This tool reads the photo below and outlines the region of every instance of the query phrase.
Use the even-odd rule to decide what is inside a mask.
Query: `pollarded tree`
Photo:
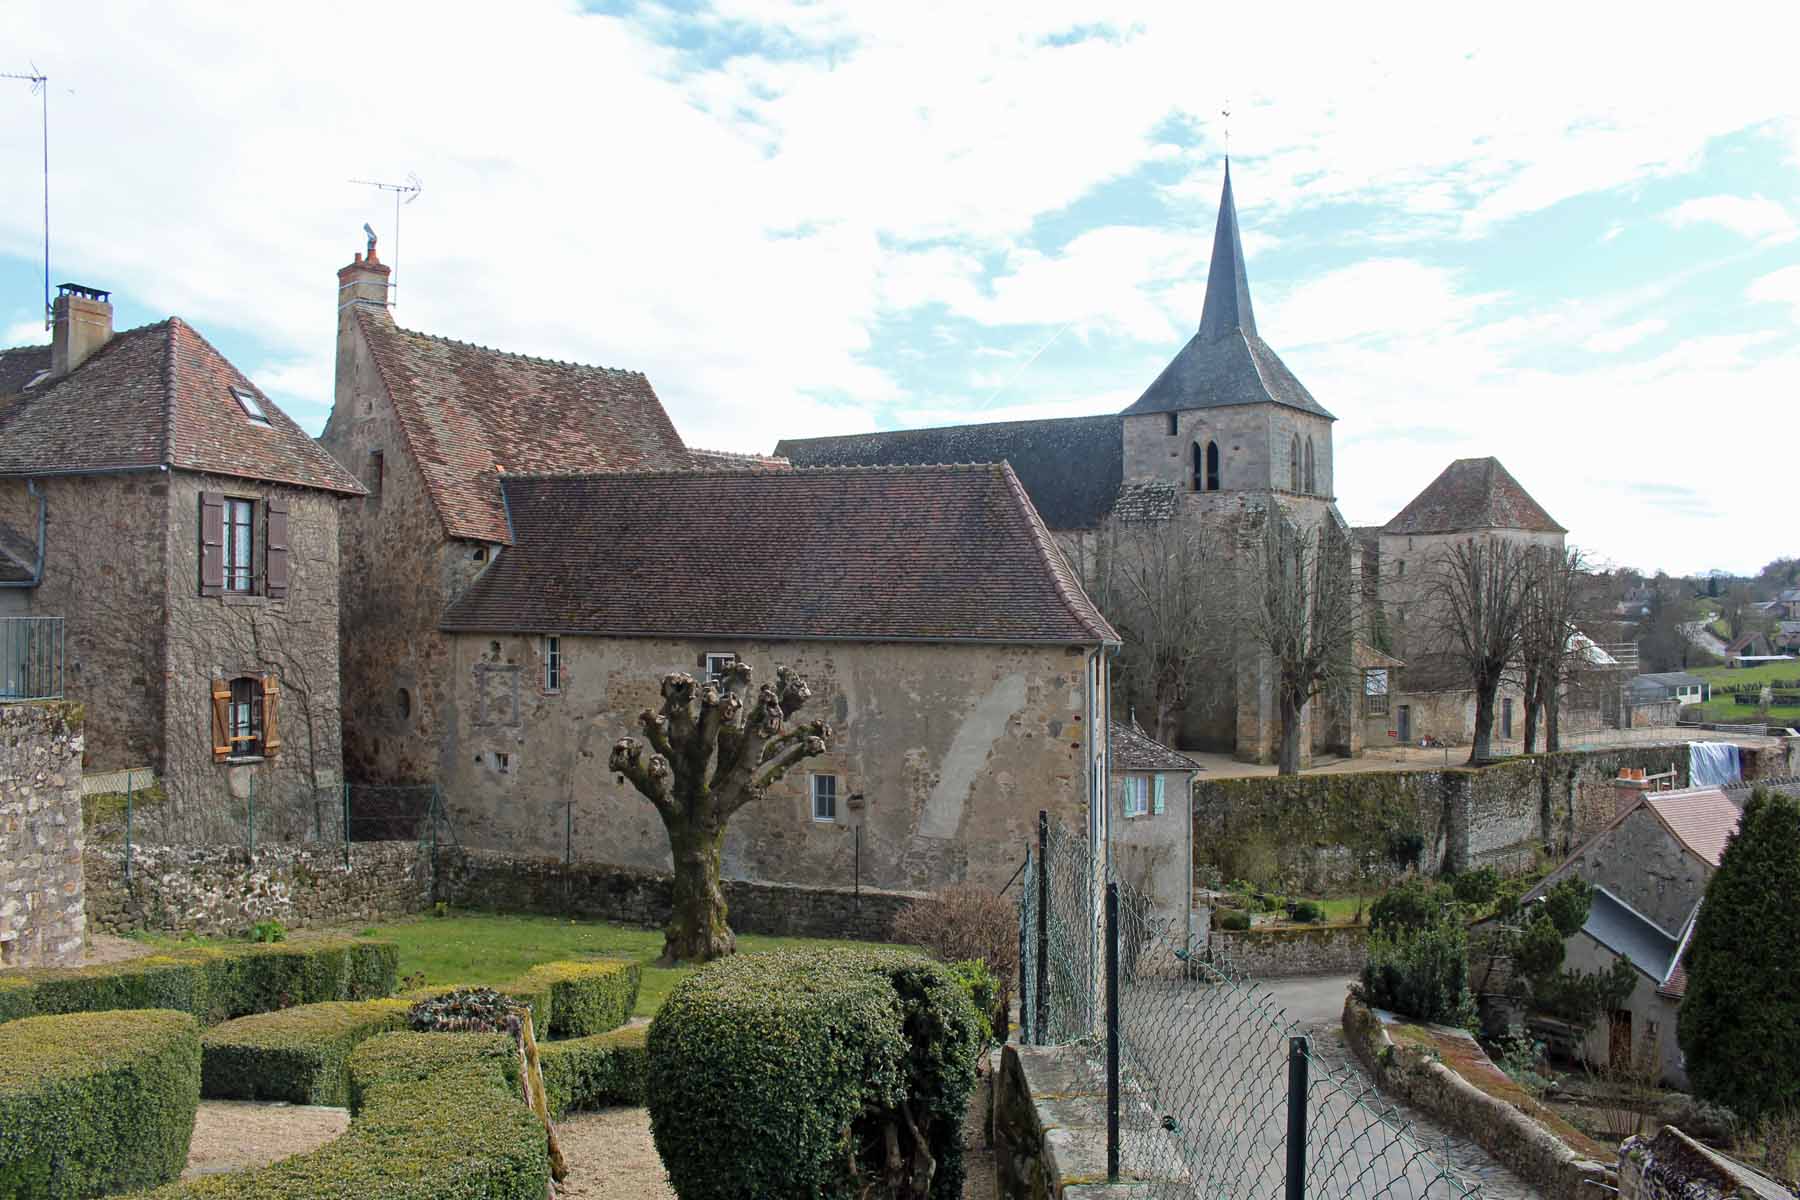
[[[1287,775],[1299,772],[1301,713],[1314,698],[1350,687],[1355,676],[1353,645],[1356,597],[1351,570],[1351,552],[1347,533],[1329,519],[1313,533],[1303,530],[1273,506],[1264,518],[1262,552],[1253,560],[1260,573],[1248,586],[1246,632],[1253,644],[1272,658],[1281,731],[1277,773]]]
[[[1531,551],[1521,545],[1496,536],[1481,536],[1454,543],[1437,551],[1424,595],[1431,612],[1437,650],[1470,685],[1476,696],[1476,711],[1470,765],[1490,758],[1497,690],[1520,652],[1525,612],[1533,587]]]
[[[663,676],[661,711],[646,709],[638,716],[645,738],[621,737],[611,751],[610,766],[654,805],[668,832],[674,868],[673,908],[665,933],[664,962],[705,962],[728,955],[736,949],[720,879],[721,843],[731,814],[760,797],[799,761],[824,753],[833,730],[825,720],[788,724],[811,695],[806,682],[785,666],[748,701],[752,669],[737,662],[716,682],[699,683],[683,672]]]
[[[1800,1106],[1800,919],[1800,799],[1759,789],[1755,790],[1707,888],[1685,960],[1688,985],[1679,1014],[1678,1037],[1696,1093],[1752,1120]]]

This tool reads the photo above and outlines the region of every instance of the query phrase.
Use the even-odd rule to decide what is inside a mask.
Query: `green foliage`
[[[185,947],[122,962],[74,968],[49,968],[17,972],[0,990],[0,1016],[159,1008],[187,1012],[207,1023],[308,1003],[379,998],[394,990],[398,950],[392,943],[337,939],[322,939],[273,945],[237,944]]]
[[[407,1026],[414,1031],[442,1033],[465,1032],[506,1033],[516,1037],[522,1027],[518,1014],[524,1006],[517,998],[490,988],[459,989],[446,992],[435,992],[417,1000],[408,1011]]]
[[[401,1031],[379,1034],[361,1043],[351,1053],[348,1064],[349,1105],[353,1114],[361,1112],[372,1089],[382,1084],[423,1081],[443,1072],[471,1066],[488,1066],[500,1071],[509,1089],[516,1091],[520,1084],[520,1058],[516,1040],[508,1033],[433,1032],[425,1033]]]
[[[1376,899],[1370,909],[1370,930],[1423,929],[1445,919],[1447,905],[1452,899],[1451,889],[1421,877],[1414,876],[1403,880]]]
[[[198,1025],[192,1016],[167,1009],[26,1017],[0,1026],[0,1196],[13,1200],[64,1200],[154,1186],[175,1178],[184,1167],[200,1094],[201,1051]]]
[[[979,958],[948,964],[949,970],[968,995],[981,1019],[984,1043],[990,1045],[1005,1039],[1009,1015],[1002,1006],[1005,999],[1005,992],[986,962]]]
[[[1619,956],[1606,970],[1595,972],[1560,970],[1532,980],[1530,986],[1533,1007],[1584,1029],[1591,1029],[1603,1013],[1623,1006],[1635,988],[1639,975],[1627,956]]]
[[[553,962],[534,967],[506,991],[518,996],[547,994],[548,1012],[544,1023],[539,1025],[534,1004],[534,1028],[553,1038],[579,1038],[616,1029],[628,1020],[636,1003],[642,971],[636,962],[621,960],[599,960],[586,962]]]
[[[257,922],[251,926],[247,934],[247,939],[252,942],[270,944],[286,941],[286,927],[281,921],[274,919],[266,919]]]
[[[1362,992],[1367,1003],[1418,1020],[1474,1029],[1477,1023],[1474,1002],[1468,987],[1467,933],[1460,923],[1439,922],[1422,927],[1396,925],[1370,931],[1367,961],[1362,974]]]
[[[1566,951],[1565,937],[1543,909],[1534,909],[1509,940],[1506,951],[1511,957],[1514,977],[1526,980],[1543,979],[1553,976],[1561,967]]]
[[[1425,837],[1420,831],[1409,829],[1397,829],[1390,832],[1387,839],[1387,855],[1390,862],[1399,870],[1417,870],[1420,865],[1425,847]]]
[[[281,1100],[293,1103],[340,1106],[348,1104],[348,1059],[354,1048],[368,1037],[403,1026],[408,1006],[404,1000],[382,1000],[320,1003],[235,1019],[209,1029],[203,1037],[202,1094],[209,1099]]]
[[[1291,918],[1297,922],[1312,924],[1321,923],[1325,918],[1325,909],[1318,904],[1310,900],[1301,900],[1294,905]]]
[[[1800,1105],[1800,939],[1800,799],[1759,789],[1753,792],[1705,894],[1686,958],[1688,988],[1679,1014],[1678,1037],[1697,1096],[1727,1106],[1751,1121]]]
[[[1494,914],[1503,922],[1510,922],[1517,916],[1523,897],[1533,885],[1532,876],[1509,877],[1502,881],[1493,898]]]
[[[1239,910],[1222,909],[1217,912],[1213,923],[1219,929],[1224,931],[1237,932],[1247,931],[1251,926],[1250,914]]]
[[[1589,915],[1594,889],[1590,883],[1571,874],[1547,889],[1542,900],[1542,908],[1557,930],[1565,938],[1572,936],[1583,928]]]
[[[744,956],[720,961],[679,984],[649,1027],[647,1096],[653,1135],[675,1191],[686,1200],[752,1196],[812,1196],[824,1200],[891,1193],[885,1137],[897,1135],[904,1160],[912,1144],[909,1119],[937,1164],[929,1195],[944,1200],[962,1195],[961,1129],[981,1047],[980,1017],[947,967],[909,952],[867,949]]]
[[[646,1042],[648,1027],[640,1024],[578,1039],[541,1043],[538,1050],[550,1110],[555,1118],[571,1111],[596,1109],[616,1105],[642,1106],[645,1102],[647,1061]]]
[[[1451,882],[1455,900],[1472,908],[1484,908],[1498,898],[1502,880],[1498,870],[1491,866],[1484,866],[1456,875]]]

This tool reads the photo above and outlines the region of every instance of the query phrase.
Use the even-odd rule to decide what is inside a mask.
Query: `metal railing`
[[[1107,1095],[1107,1172],[1122,1196],[1183,1200],[1250,1197],[1269,1200],[1463,1200],[1482,1196],[1481,1186],[1458,1173],[1360,1073],[1329,1058],[1264,989],[1186,941],[1182,920],[1157,911],[1147,897],[1097,867],[1084,837],[1043,818],[1021,890],[1021,1041],[1070,1047],[1083,1092]]]
[[[57,699],[63,697],[64,659],[64,618],[47,616],[0,617],[0,702]]]

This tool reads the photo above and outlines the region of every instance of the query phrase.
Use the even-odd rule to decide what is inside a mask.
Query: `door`
[[[1627,1010],[1613,1010],[1610,1014],[1609,1043],[1609,1065],[1616,1070],[1629,1070],[1632,1065],[1632,1014]]]
[[[1401,743],[1410,742],[1411,738],[1410,705],[1399,705],[1397,712],[1397,740]]]
[[[1513,711],[1514,707],[1512,698],[1503,699],[1502,716],[1502,738],[1510,741],[1513,736]]]

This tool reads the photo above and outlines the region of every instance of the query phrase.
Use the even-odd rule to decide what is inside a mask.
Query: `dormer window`
[[[254,394],[245,389],[233,387],[229,390],[251,423],[270,428],[271,423],[261,403]]]

